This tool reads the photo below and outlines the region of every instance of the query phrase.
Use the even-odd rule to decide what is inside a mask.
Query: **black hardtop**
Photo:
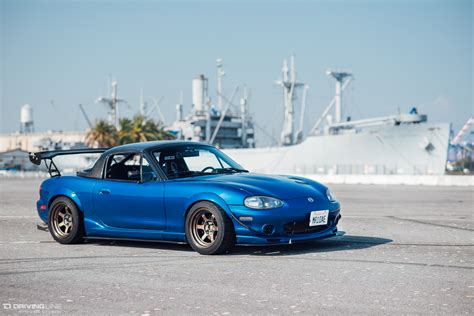
[[[209,144],[199,142],[191,141],[178,141],[172,140],[174,141],[153,141],[134,143],[127,144],[114,147],[106,151],[103,155],[106,156],[113,153],[124,152],[142,152],[146,150],[152,151],[160,149],[165,149],[170,147],[179,146],[183,146],[190,145],[188,146],[202,145],[209,146]]]
[[[118,146],[111,148],[104,152],[101,156],[96,162],[92,168],[78,173],[79,176],[95,178],[101,178],[104,167],[105,162],[108,156],[112,154],[131,152],[141,153],[145,151],[152,151],[164,149],[177,146],[211,146],[208,144],[199,142],[191,141],[150,141],[148,142],[143,142],[127,144]]]

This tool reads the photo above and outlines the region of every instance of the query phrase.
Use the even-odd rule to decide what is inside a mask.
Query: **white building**
[[[18,132],[7,134],[0,134],[0,152],[4,152],[17,149],[30,152],[34,151],[51,150],[60,147],[60,149],[66,149],[70,148],[83,147],[85,143],[86,131],[71,131],[67,132],[59,131],[47,131],[49,132],[44,132],[22,133]]]

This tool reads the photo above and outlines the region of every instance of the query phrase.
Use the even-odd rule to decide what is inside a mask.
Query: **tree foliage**
[[[112,125],[103,120],[96,121],[96,123],[87,134],[86,139],[87,145],[94,147],[111,147],[123,144],[160,140],[169,140],[174,139],[174,136],[170,133],[164,130],[162,125],[141,115],[135,115],[133,119],[125,118],[120,119],[118,130]]]
[[[118,137],[116,127],[103,120],[98,120],[95,124],[87,133],[86,138],[86,145],[93,147],[112,147],[117,145]]]

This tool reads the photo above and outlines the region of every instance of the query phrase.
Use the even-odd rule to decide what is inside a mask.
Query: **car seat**
[[[109,178],[112,179],[126,180],[130,179],[128,177],[127,168],[124,164],[120,163],[115,163],[117,164],[112,165],[110,169],[110,174]]]
[[[175,177],[179,174],[184,172],[189,171],[189,170],[183,158],[176,158],[175,152],[161,152],[160,154],[159,163],[165,174],[169,177]],[[165,157],[173,157],[173,159],[165,159]]]

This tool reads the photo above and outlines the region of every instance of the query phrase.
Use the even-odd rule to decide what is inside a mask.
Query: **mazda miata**
[[[201,143],[182,141],[163,141],[138,143],[118,146],[110,149],[92,149],[53,151],[30,153],[30,161],[38,165],[44,162],[51,176],[41,184],[37,209],[40,218],[47,226],[53,238],[61,244],[81,243],[84,239],[138,240],[185,243],[201,254],[218,254],[227,252],[235,245],[255,245],[286,244],[336,236],[338,222],[341,218],[340,205],[327,187],[317,182],[302,177],[258,174],[249,172],[215,147]],[[79,172],[71,176],[62,175],[53,160],[57,155],[102,153],[91,168]]]

